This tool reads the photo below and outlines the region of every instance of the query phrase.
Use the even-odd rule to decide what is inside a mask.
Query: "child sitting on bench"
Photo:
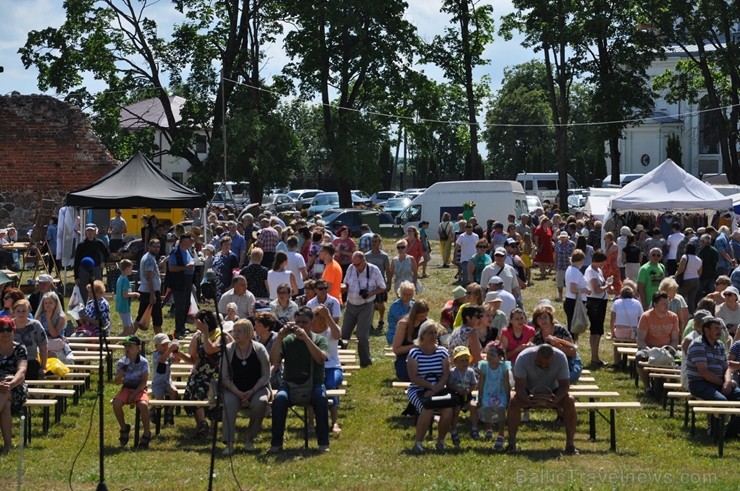
[[[140,354],[141,341],[136,335],[125,337],[122,343],[125,347],[125,355],[116,363],[116,374],[114,383],[124,385],[112,401],[114,413],[120,427],[120,434],[119,441],[122,446],[128,445],[130,435],[131,425],[125,423],[123,409],[124,405],[136,405],[139,410],[144,429],[144,433],[138,444],[139,449],[147,449],[151,438],[150,419],[150,414],[148,406],[149,397],[147,391],[147,385],[149,373],[149,365],[147,359]]]

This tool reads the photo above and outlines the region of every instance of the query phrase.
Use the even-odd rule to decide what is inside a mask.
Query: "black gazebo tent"
[[[66,205],[83,208],[203,208],[208,204],[205,195],[196,192],[175,181],[161,172],[155,165],[139,152],[138,152],[125,163],[114,169],[90,186],[67,194]]]

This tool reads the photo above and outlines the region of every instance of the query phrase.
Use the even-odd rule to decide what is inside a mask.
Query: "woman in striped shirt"
[[[424,400],[444,391],[448,381],[450,369],[447,349],[438,345],[438,337],[443,328],[436,322],[428,320],[420,327],[418,337],[414,342],[416,346],[409,353],[407,360],[407,366],[411,384],[407,393],[410,404],[414,406],[419,414],[416,425],[416,442],[411,452],[420,453],[425,451],[422,442],[425,434],[430,426],[434,410],[424,408]],[[440,420],[438,426],[438,437],[436,445],[437,450],[445,450],[444,440],[449,429],[453,411],[451,407],[440,408]]]

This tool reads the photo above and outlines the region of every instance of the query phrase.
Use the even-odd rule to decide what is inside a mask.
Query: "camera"
[[[287,327],[288,333],[293,334],[296,332],[296,325],[294,324],[288,324]]]
[[[369,295],[368,289],[364,288],[366,289],[360,289],[359,294],[363,299],[367,299]]]

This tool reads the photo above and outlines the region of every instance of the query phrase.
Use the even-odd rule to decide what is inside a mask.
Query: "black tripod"
[[[103,351],[104,347],[108,349],[107,333],[105,331],[105,326],[102,325],[102,318],[99,305],[99,301],[96,295],[94,285],[95,278],[93,273],[94,261],[91,257],[86,257],[81,260],[81,267],[88,271],[89,275],[89,281],[90,293],[92,297],[98,323],[99,353],[98,390],[99,418],[99,481],[96,489],[99,491],[107,491],[107,485],[105,484],[104,463],[104,384],[103,378],[104,374]]]

